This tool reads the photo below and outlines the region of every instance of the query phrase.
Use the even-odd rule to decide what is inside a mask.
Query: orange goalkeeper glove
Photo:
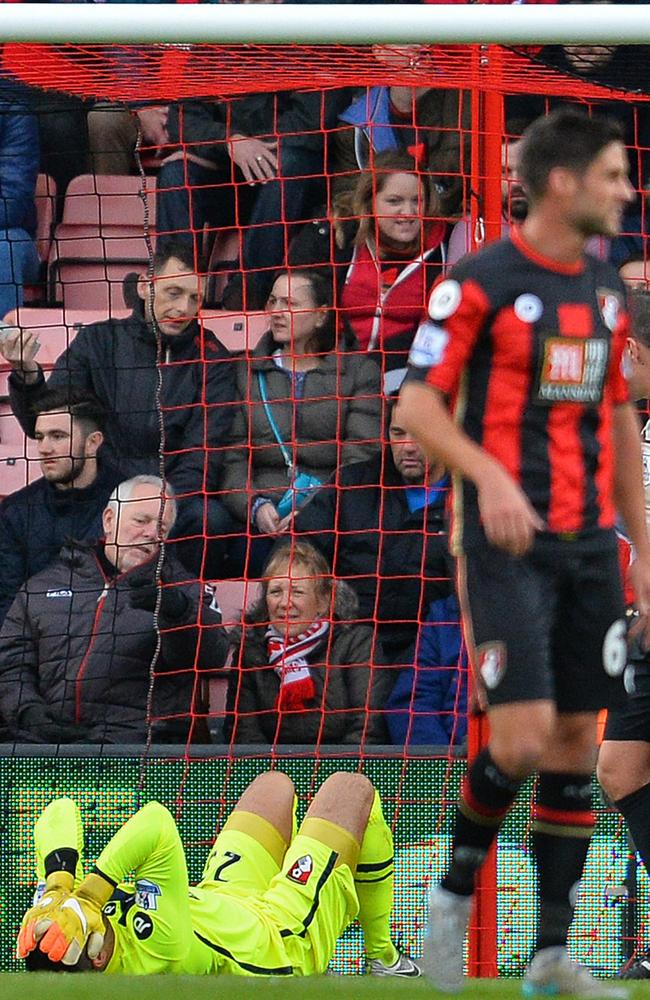
[[[92,959],[98,956],[104,944],[105,927],[102,911],[104,906],[113,893],[114,886],[100,875],[93,873],[85,878],[74,893],[70,895],[53,911],[48,911],[47,918],[49,922],[46,931],[40,939],[39,948],[54,962],[62,961],[64,965],[74,965],[80,957],[86,944],[88,957]]]
[[[23,959],[36,948],[40,939],[50,926],[52,922],[52,914],[58,911],[59,907],[71,896],[74,886],[74,876],[68,871],[55,871],[48,876],[45,883],[45,889],[39,900],[24,915],[18,937],[17,950],[18,957]]]

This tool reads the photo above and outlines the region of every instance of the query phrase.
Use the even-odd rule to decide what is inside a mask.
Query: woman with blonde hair
[[[356,597],[348,584],[333,580],[327,560],[309,542],[289,539],[274,550],[264,569],[261,597],[245,614],[243,627],[230,634],[236,648],[228,692],[226,734],[234,743],[339,744],[382,743],[387,739],[381,710],[391,684],[391,671],[383,665],[381,652],[370,627],[353,620],[358,611]]]

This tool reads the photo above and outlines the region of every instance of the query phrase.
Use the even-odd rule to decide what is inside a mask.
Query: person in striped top
[[[628,330],[624,287],[613,267],[584,253],[585,240],[594,235],[615,236],[633,192],[621,130],[615,122],[563,108],[533,122],[521,138],[519,174],[529,200],[529,215],[517,231],[460,262],[433,291],[409,357],[412,367],[401,401],[404,424],[427,454],[444,463],[454,474],[451,543],[457,558],[459,593],[478,692],[489,713],[491,740],[472,762],[459,798],[450,868],[430,896],[430,922],[424,957],[424,969],[441,985],[454,989],[462,985],[463,943],[477,873],[525,778],[538,772],[531,842],[537,863],[540,905],[537,944],[523,984],[526,995],[557,993],[584,997],[617,996],[567,957],[566,941],[593,826],[591,798],[598,710],[622,700],[626,650],[625,619],[614,526],[618,508],[638,553],[632,573],[640,612],[646,615],[650,601],[650,545],[646,530],[638,428],[621,362]]]

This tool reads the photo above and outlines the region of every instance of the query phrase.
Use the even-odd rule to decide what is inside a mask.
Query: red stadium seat
[[[52,367],[60,355],[69,345],[74,338],[80,326],[99,322],[106,319],[108,314],[106,310],[82,310],[51,308],[23,307],[17,311],[10,312],[3,319],[11,325],[18,323],[25,330],[36,331],[40,344],[37,360],[46,371]],[[121,309],[113,311],[114,316],[127,316],[131,312],[122,305]],[[1,366],[1,372],[8,366]]]
[[[260,584],[254,581],[249,581],[242,579],[234,579],[230,580],[220,580],[215,585],[218,603],[221,610],[223,625],[228,628],[241,624],[243,611],[250,605],[256,601],[260,595]]]
[[[150,255],[145,235],[145,220],[153,231],[155,223],[155,180],[146,178],[146,202],[141,195],[142,185],[140,177],[85,174],[73,179],[66,192],[62,222],[56,227],[49,257],[49,297],[51,301],[62,300],[68,308],[102,309],[106,312],[124,307],[122,280],[129,271],[144,269],[148,263]]]
[[[98,230],[108,226],[123,228],[136,228],[143,234],[145,222],[145,202],[141,196],[142,182],[140,177],[108,175],[83,174],[72,179],[66,191],[61,225],[91,226]],[[151,178],[145,178],[146,207],[150,226],[155,225],[155,181]]]
[[[248,313],[237,313],[218,311],[214,312],[206,310],[202,314],[202,319],[205,326],[213,331],[218,338],[230,351],[239,352],[254,349],[263,333],[268,329],[268,315],[262,312]]]

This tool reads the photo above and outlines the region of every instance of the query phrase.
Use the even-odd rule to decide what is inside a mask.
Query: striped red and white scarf
[[[315,686],[309,667],[308,658],[329,631],[330,625],[329,620],[317,619],[297,636],[288,636],[281,633],[272,625],[268,627],[266,634],[269,663],[279,677],[280,687],[275,706],[276,710],[300,711],[306,709],[306,703],[315,696]]]

